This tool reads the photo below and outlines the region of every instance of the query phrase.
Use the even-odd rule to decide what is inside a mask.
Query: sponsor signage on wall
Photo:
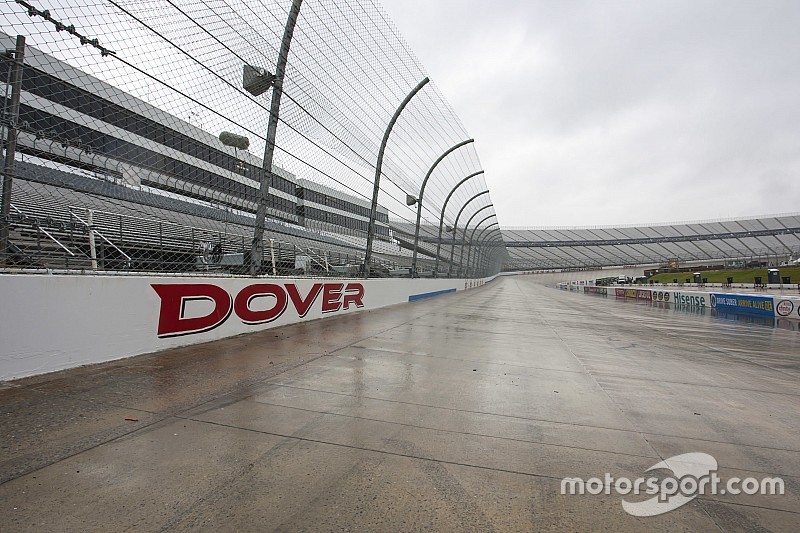
[[[590,294],[608,295],[607,287],[587,286],[584,287],[584,292]]]
[[[169,283],[151,285],[160,298],[160,304],[157,335],[162,338],[200,333],[214,329],[223,324],[233,313],[243,324],[256,325],[272,322],[288,311],[298,318],[304,318],[316,303],[324,315],[342,310],[347,310],[352,306],[359,308],[363,307],[364,287],[361,283],[314,283],[307,292],[301,291],[295,283],[257,283],[246,286],[233,295],[218,285],[207,283]],[[192,304],[202,308],[202,312],[191,313]]]
[[[621,298],[637,300],[644,300],[651,301],[652,297],[652,290],[633,289],[615,288],[615,295],[617,298]]]
[[[709,297],[708,293],[695,292],[663,291],[652,290],[652,300],[656,302],[673,303],[678,306],[699,307],[707,307],[709,304]]]
[[[707,302],[705,294],[691,293],[686,294],[679,292],[673,292],[673,302],[677,305],[682,305],[692,307],[707,307]]]
[[[652,300],[658,302],[670,302],[671,299],[669,291],[657,291],[653,290],[652,293]]]
[[[725,312],[727,317],[736,314],[744,314],[764,316],[772,316],[796,320],[800,318],[800,298],[793,296],[768,296],[753,294],[715,293],[692,291],[675,291],[652,289],[639,289],[616,287],[608,294],[614,294],[617,299],[643,300],[661,304],[669,304],[673,307],[690,308],[699,312],[704,312],[709,308],[717,309],[720,313]],[[584,293],[598,293],[606,287],[584,287]]]
[[[712,293],[710,296],[711,307],[719,310],[723,310],[741,313],[774,316],[775,312],[774,301],[772,296],[764,296],[733,294],[728,294]]]
[[[792,300],[781,300],[776,306],[776,312],[779,316],[786,317],[791,316],[795,306]]]
[[[639,300],[645,300],[649,301],[652,300],[652,291],[650,290],[636,290],[636,299]]]

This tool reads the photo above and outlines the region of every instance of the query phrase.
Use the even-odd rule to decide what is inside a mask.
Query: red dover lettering
[[[234,312],[244,324],[254,325],[266,323],[276,320],[286,312],[290,305],[299,318],[305,317],[321,293],[321,313],[332,313],[352,307],[363,308],[364,286],[360,283],[314,283],[306,294],[302,294],[296,284],[259,283],[246,286],[233,297],[224,289],[212,284],[192,283],[188,284],[151,284],[161,301],[157,333],[162,338],[199,333],[211,330],[223,324]],[[213,307],[212,311],[204,316],[196,317],[186,317],[186,304],[192,301],[209,301]],[[261,305],[255,304],[262,299]]]

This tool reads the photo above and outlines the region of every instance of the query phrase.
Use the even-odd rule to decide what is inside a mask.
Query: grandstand
[[[562,228],[503,228],[502,233],[510,258],[506,270],[577,268],[591,268],[613,266],[700,263],[712,261],[742,260],[746,263],[753,261],[776,265],[800,256],[800,214],[672,224],[637,225],[610,227]]]
[[[90,268],[89,218],[98,243],[97,266],[102,270],[125,270],[171,272],[237,270],[226,266],[222,260],[226,256],[244,254],[252,237],[252,218],[235,212],[169,197],[63,171],[19,161],[16,166],[17,179],[12,195],[12,241],[16,248],[16,261],[19,266],[63,269]],[[267,231],[284,239],[273,239],[271,245],[276,255],[275,270],[285,275],[296,269],[297,256],[308,257],[316,271],[332,264],[357,264],[361,256],[361,249],[337,237],[314,232],[279,220],[267,221]],[[210,243],[217,258],[203,256],[202,248]]]
[[[103,270],[123,270],[175,272],[220,270],[237,273],[250,246],[259,183],[264,174],[259,156],[223,144],[217,137],[29,45],[26,53],[18,125],[16,165],[10,221],[13,265],[57,269],[99,268]],[[362,199],[299,177],[273,165],[267,213],[268,269],[280,274],[297,273],[300,264],[303,270],[335,274],[362,262],[370,204]],[[377,207],[375,256],[388,270],[408,261],[409,251],[399,246],[391,236],[386,208]],[[0,33],[0,46],[13,49],[14,38]],[[1,65],[7,71],[9,59],[4,57]]]

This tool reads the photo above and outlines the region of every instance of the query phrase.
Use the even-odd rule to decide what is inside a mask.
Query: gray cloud
[[[797,103],[800,86],[800,2],[556,2],[509,2],[385,0],[384,6],[475,138],[498,213],[503,225],[585,225],[706,219],[800,211],[800,107]]]

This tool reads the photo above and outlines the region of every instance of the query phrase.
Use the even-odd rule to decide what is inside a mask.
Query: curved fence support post
[[[263,163],[264,174],[260,183],[259,196],[253,238],[250,253],[250,275],[259,275],[261,268],[264,245],[263,241],[264,225],[269,195],[269,185],[272,175],[272,167],[283,82],[289,52],[294,29],[301,6],[303,0],[293,0],[285,29],[276,67],[268,126]]]
[[[455,243],[455,239],[457,235],[458,227],[458,222],[460,217],[464,210],[472,201],[481,196],[490,192],[487,189],[476,194],[464,203],[456,216],[453,228],[453,240],[451,244],[450,255],[449,259],[448,272],[448,277],[452,276],[452,270],[454,254]]]
[[[438,270],[440,254],[441,250],[442,232],[444,221],[444,217],[449,200],[457,189],[468,180],[484,173],[482,170],[469,175],[464,178],[451,189],[442,207],[438,233],[436,254],[435,258],[434,277],[438,277]]]
[[[464,226],[463,233],[464,242],[467,245],[472,245],[466,239],[466,233],[469,226],[473,219],[480,213],[486,209],[492,207],[492,204],[487,204],[473,213]],[[458,262],[459,266],[459,272],[462,272],[464,269],[463,258],[464,244],[460,248],[459,258]],[[451,249],[451,260],[452,258],[452,254],[454,250],[455,240]]]
[[[488,264],[492,257],[495,253],[496,245],[489,245],[493,241],[485,240],[485,245],[481,253],[481,258],[480,262],[476,259],[475,265],[475,269],[482,268],[484,272],[483,271],[483,276],[486,276],[489,265]],[[497,228],[488,233],[486,236],[487,238],[491,235],[497,232],[499,234],[500,230]],[[478,239],[480,242],[480,234]]]
[[[386,128],[379,150],[375,173],[374,182],[373,195],[371,205],[366,247],[364,261],[363,274],[364,278],[368,278],[370,273],[370,266],[372,255],[372,249],[375,231],[375,225],[377,213],[378,198],[380,187],[380,180],[386,145],[394,125],[402,112],[411,100],[430,80],[426,77],[409,93],[401,103],[395,112]]]
[[[439,163],[448,155],[457,149],[463,146],[474,142],[474,139],[468,139],[453,146],[440,155],[437,159],[431,166],[425,176],[416,199],[417,205],[417,212],[415,230],[414,243],[412,259],[412,276],[416,275],[417,260],[421,217],[422,205],[425,190],[428,180]]]
[[[480,231],[475,239],[476,242],[481,243],[481,237],[486,231],[495,226],[499,226],[499,222],[495,222],[485,227]],[[482,223],[490,218],[496,215],[491,215],[476,225],[475,231],[473,229],[473,237],[475,232],[480,225]],[[467,263],[468,267],[468,271],[470,269],[472,264],[468,255]],[[477,258],[477,253],[475,262],[476,268],[478,263]]]
[[[473,244],[474,237],[476,232],[482,223],[496,216],[495,214],[491,214],[486,217],[477,223],[473,229],[469,241],[469,247],[466,264],[466,274],[468,278],[470,273],[471,267],[471,260]],[[474,242],[480,242],[479,238],[478,240]],[[465,231],[466,233],[466,226]]]

